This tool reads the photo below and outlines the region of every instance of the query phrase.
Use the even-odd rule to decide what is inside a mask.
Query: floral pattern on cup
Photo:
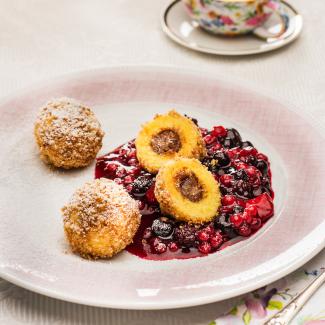
[[[280,2],[277,0],[266,0],[244,1],[236,0],[232,1],[218,0],[182,0],[190,17],[197,22],[200,26],[206,30],[216,34],[220,34],[228,36],[232,36],[249,33],[258,27],[264,24],[271,14],[271,13],[264,10],[265,6],[266,6],[273,10],[277,10],[280,6]]]

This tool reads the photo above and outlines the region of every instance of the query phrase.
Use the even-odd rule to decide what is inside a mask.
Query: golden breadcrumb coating
[[[178,220],[185,221],[191,223],[201,223],[211,221],[217,214],[221,198],[218,183],[210,172],[197,159],[181,158],[167,162],[159,171],[156,177],[155,191],[155,195],[160,205],[162,212],[172,215]]]
[[[124,188],[111,180],[101,178],[86,183],[80,188],[76,190],[69,202],[62,208],[62,212],[65,232],[73,251],[86,258],[109,258],[118,253],[131,243],[136,232],[139,226],[141,217],[138,206],[137,201],[131,198]]]
[[[154,119],[143,125],[143,126],[136,139],[137,158],[142,166],[148,171],[155,174],[166,162],[177,157],[197,158],[198,159],[203,158],[206,154],[205,144],[199,129],[192,120],[191,120],[173,110],[163,115],[156,115]]]
[[[36,141],[39,147],[41,159],[47,163],[52,164],[57,167],[68,169],[82,167],[89,165],[96,156],[102,145],[102,139],[104,135],[99,122],[91,109],[71,99],[66,98],[62,98],[48,102],[41,110],[35,123],[34,132]]]

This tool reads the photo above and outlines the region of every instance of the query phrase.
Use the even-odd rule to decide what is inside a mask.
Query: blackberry
[[[174,228],[173,223],[167,218],[161,217],[163,218],[155,219],[153,222],[151,228],[154,233],[159,237],[165,238],[171,236],[173,232]]]
[[[179,227],[176,228],[174,234],[175,238],[180,245],[184,247],[193,247],[195,243],[196,237],[196,230],[194,226],[187,224],[180,224]]]
[[[151,175],[141,175],[133,182],[132,189],[132,193],[135,194],[140,195],[144,195],[153,183],[153,179]]]

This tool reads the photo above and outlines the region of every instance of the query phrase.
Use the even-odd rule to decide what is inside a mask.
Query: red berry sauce
[[[231,128],[227,129],[222,126],[214,126],[211,131],[201,128],[202,135],[206,143],[208,154],[201,162],[208,168],[219,183],[222,196],[221,204],[218,214],[213,221],[202,225],[195,225],[177,221],[170,216],[163,216],[154,194],[155,176],[145,171],[139,164],[136,155],[134,140],[97,159],[95,178],[107,177],[124,186],[131,196],[138,201],[142,217],[140,226],[134,238],[134,242],[126,248],[131,253],[141,258],[153,260],[186,259],[210,254],[236,243],[258,231],[274,213],[273,199],[274,195],[271,185],[271,175],[270,164],[267,157],[261,153],[248,141],[243,141],[237,130]]]

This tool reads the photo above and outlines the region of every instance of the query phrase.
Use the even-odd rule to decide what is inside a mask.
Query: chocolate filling
[[[184,197],[193,202],[197,202],[201,200],[203,197],[203,189],[199,182],[198,178],[196,176],[193,172],[184,171],[177,175],[177,182],[176,184],[179,189],[179,190]]]
[[[175,131],[171,130],[164,130],[153,136],[151,142],[151,146],[154,152],[158,154],[164,154],[170,152],[170,153],[179,151],[181,147],[181,142],[179,136]]]

